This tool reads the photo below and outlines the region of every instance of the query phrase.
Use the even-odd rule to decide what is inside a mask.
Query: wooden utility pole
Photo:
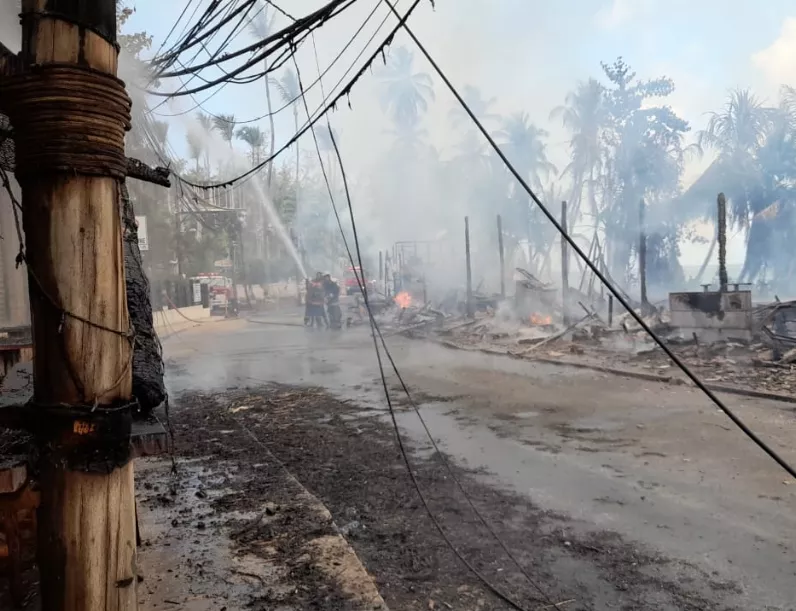
[[[717,231],[719,267],[719,290],[724,293],[727,289],[728,277],[726,265],[726,199],[724,193],[719,193],[717,199],[717,220],[718,226]]]
[[[472,275],[470,249],[469,217],[465,216],[465,244],[466,266],[466,313],[468,317],[474,316],[472,285]]]
[[[568,244],[565,237],[568,231],[567,224],[567,201],[561,201],[561,217],[560,221],[563,231],[561,238],[561,261],[562,283],[562,305],[563,321],[566,326],[569,322],[568,303]]]
[[[502,219],[500,214],[497,214],[497,221],[498,241],[499,249],[500,273],[500,290],[501,298],[505,299],[506,294],[505,285],[505,268],[504,245],[503,238]]]
[[[648,302],[647,296],[646,273],[646,249],[645,216],[645,202],[641,198],[639,208],[639,251],[638,255],[640,290],[640,295],[642,307],[645,307]]]
[[[15,131],[17,163],[15,174],[21,186],[35,357],[33,404],[38,422],[47,425],[39,468],[41,495],[38,524],[39,565],[43,611],[132,611],[137,608],[136,539],[133,466],[130,456],[132,337],[127,310],[120,211],[120,184],[125,175],[124,134],[130,127],[130,101],[117,78],[116,0],[23,0],[20,69],[2,81],[0,107],[9,116]]]

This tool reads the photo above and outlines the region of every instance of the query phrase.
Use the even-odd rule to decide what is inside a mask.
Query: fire
[[[532,313],[529,318],[530,324],[535,325],[551,325],[553,322],[551,316],[544,316],[540,314]]]
[[[394,298],[395,303],[402,308],[407,308],[411,306],[412,300],[411,296],[408,292],[404,291],[397,294]]]

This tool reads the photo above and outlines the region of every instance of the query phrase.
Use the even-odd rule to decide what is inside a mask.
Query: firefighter
[[[318,272],[314,280],[308,285],[307,300],[307,315],[309,318],[309,327],[315,327],[328,326],[324,304],[323,274]]]
[[[342,312],[339,304],[340,294],[340,287],[337,281],[332,278],[330,274],[326,273],[323,277],[323,283],[328,315],[328,321],[330,328],[337,330],[342,329]]]

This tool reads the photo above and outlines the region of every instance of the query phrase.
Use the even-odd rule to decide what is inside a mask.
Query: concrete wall
[[[751,291],[711,292],[687,292],[670,294],[671,325],[678,329],[683,336],[690,336],[695,333],[700,340],[710,342],[731,339],[741,339],[752,341],[752,298]]]

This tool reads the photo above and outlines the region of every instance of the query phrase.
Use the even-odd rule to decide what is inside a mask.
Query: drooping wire
[[[792,477],[796,478],[796,469],[755,433],[709,388],[702,381],[664,342],[632,307],[622,294],[591,260],[572,237],[565,231],[560,223],[544,204],[513,165],[436,62],[403,19],[401,25],[460,104],[509,171],[546,217],[587,266],[640,326],[693,383],[750,439]],[[383,0],[390,8],[395,16],[401,18],[390,0]]]
[[[380,0],[378,0],[363,23],[359,27],[348,41],[323,71],[320,76],[305,88],[305,93],[311,90],[320,83],[322,78],[333,68],[372,19],[380,5]],[[190,109],[176,113],[152,113],[162,117],[170,117],[186,115],[198,109],[202,110],[211,117],[218,116],[206,110],[203,105],[211,99],[225,87],[227,83],[218,87],[215,91],[200,102],[195,103]],[[257,122],[276,115],[291,107],[300,100],[301,96],[297,95],[278,108],[260,116],[245,120],[236,120],[236,125],[240,125]],[[385,24],[390,15],[388,12],[364,47],[366,49],[375,36]],[[314,43],[314,32],[311,33],[314,48],[317,56],[317,48]],[[361,51],[354,60],[355,63],[362,55]],[[326,97],[322,90],[322,97]],[[272,2],[268,3],[275,6]]]
[[[379,345],[379,339],[386,355],[428,437],[436,453],[441,459],[443,465],[449,473],[474,514],[516,566],[519,571],[548,604],[555,607],[555,603],[545,591],[528,573],[476,507],[436,442],[409,391],[393,359],[380,328],[373,315],[370,304],[367,284],[347,177],[341,155],[327,114],[326,119],[327,129],[338,161],[348,206],[356,255],[357,264],[346,236],[327,173],[314,127],[311,131],[322,174],[333,211],[350,263],[355,272],[356,281],[362,294],[370,323],[374,346],[383,389],[402,458],[413,485],[430,519],[444,541],[466,568],[488,589],[499,598],[514,608],[523,611],[524,607],[495,586],[475,567],[466,559],[449,538],[431,509],[412,469],[398,424],[387,383]],[[298,63],[294,55],[293,59],[300,90],[304,92]],[[310,112],[306,97],[302,96],[305,111],[309,118]],[[316,64],[320,73],[320,66],[315,46]]]
[[[365,72],[379,56],[383,56],[384,49],[391,43],[400,26],[394,27],[357,71],[336,94],[330,93],[319,106],[314,117],[302,126],[283,146],[261,162],[236,177],[218,183],[197,183],[187,179],[175,172],[171,173],[176,179],[187,185],[200,189],[226,188],[241,183],[258,172],[287,150],[306,133],[327,113],[336,107],[337,103],[344,97],[349,95],[353,87]],[[360,53],[332,90],[333,91],[339,87],[354,68],[358,59],[368,47],[364,47]],[[419,4],[420,0],[415,0],[401,19],[405,20],[410,16]],[[375,33],[368,42],[375,38]]]

